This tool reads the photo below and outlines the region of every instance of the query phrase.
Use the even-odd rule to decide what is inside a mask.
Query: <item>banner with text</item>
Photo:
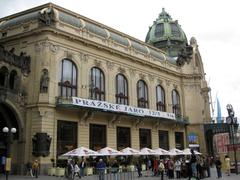
[[[75,105],[85,107],[101,109],[101,110],[117,112],[126,113],[132,115],[139,116],[143,116],[141,117],[147,116],[161,118],[171,119],[175,120],[175,114],[166,112],[151,110],[149,109],[139,108],[131,106],[119,104],[115,104],[104,101],[92,100],[88,99],[84,99],[76,97],[72,97],[73,103],[72,101],[73,105]]]

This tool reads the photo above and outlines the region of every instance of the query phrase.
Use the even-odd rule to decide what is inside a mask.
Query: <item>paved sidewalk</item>
[[[9,180],[31,180],[36,179],[29,176],[22,176],[14,175],[10,175],[8,179]],[[64,177],[60,177],[50,176],[40,175],[38,179],[39,180],[68,180]],[[160,177],[146,177],[144,171],[143,173],[143,177],[139,178],[137,177],[137,173],[134,173],[134,179],[145,180],[160,180]],[[230,175],[232,176],[226,176],[223,172],[223,175],[222,180],[240,180],[240,173],[239,175],[233,174]],[[216,173],[217,175],[215,168],[212,168],[211,171],[211,177],[209,178],[205,178],[205,180],[215,180],[217,179]],[[96,175],[92,176],[89,176],[81,178],[81,180],[98,180],[98,176],[94,176]],[[0,180],[5,180],[5,176],[1,175],[0,176]],[[182,178],[179,180],[187,180],[187,178]],[[164,180],[168,180],[168,179],[165,175]],[[77,180],[80,178],[76,177],[75,180]],[[104,179],[107,180],[113,180],[111,179]],[[118,179],[121,180],[123,179]],[[176,180],[175,178],[174,180]]]

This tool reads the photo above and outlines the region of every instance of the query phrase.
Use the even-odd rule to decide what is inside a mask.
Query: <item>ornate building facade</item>
[[[119,150],[128,146],[137,149],[144,147],[169,149],[175,147],[181,149],[189,146],[189,137],[194,133],[198,139],[197,146],[202,153],[206,152],[206,147],[202,124],[210,122],[209,98],[208,93],[210,89],[205,81],[203,65],[196,39],[191,37],[189,46],[186,37],[177,21],[173,21],[169,15],[163,10],[149,31],[145,42],[139,40],[105,25],[50,3],[0,19],[0,93],[0,105],[1,129],[6,126],[10,128],[14,126],[17,130],[12,140],[11,153],[13,168],[14,172],[21,172],[23,168],[21,165],[36,158],[40,160],[42,171],[46,172],[52,161],[57,161],[59,155],[79,146],[84,146],[96,150],[108,146]],[[0,149],[0,156],[6,155],[8,145],[3,138],[5,134],[1,130]]]

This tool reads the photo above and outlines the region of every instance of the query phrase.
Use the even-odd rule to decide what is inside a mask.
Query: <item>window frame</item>
[[[120,74],[117,74],[115,79],[116,81],[116,92],[115,96],[116,98],[116,102],[117,104],[121,104],[128,105],[128,83],[127,79],[123,74],[119,73]],[[119,87],[122,85],[123,85],[123,92],[120,92]],[[121,77],[123,82],[123,84],[121,81]]]
[[[59,91],[58,89],[59,96],[64,97],[68,97],[77,96],[77,89],[78,83],[77,85],[78,79],[78,70],[76,65],[72,60],[65,58],[61,61],[60,66],[60,74],[59,72],[60,82],[59,80],[58,85]],[[67,81],[63,82],[65,78],[63,73],[69,71],[65,68],[64,70],[64,63],[71,63],[71,68],[70,73],[71,71],[71,76],[70,81],[66,80]],[[75,72],[75,77],[74,76],[74,70]],[[73,80],[75,79],[75,81]],[[65,90],[65,94],[64,92]],[[75,83],[75,86],[74,84]]]
[[[89,90],[89,96],[91,99],[104,101],[105,99],[105,77],[103,72],[100,68],[96,67],[92,67],[90,71],[90,75]],[[96,86],[100,85],[99,86],[99,87]]]
[[[162,86],[161,85],[157,85],[156,88],[156,106],[158,111],[161,111],[166,112],[165,97],[165,92]],[[159,98],[158,94],[160,91],[161,95],[160,93],[161,97],[161,100],[163,101],[159,101],[158,96]]]
[[[147,108],[149,107],[148,94],[148,88],[146,82],[142,80],[139,80],[137,83],[137,95],[138,107],[143,108]],[[144,96],[140,97],[141,93]]]

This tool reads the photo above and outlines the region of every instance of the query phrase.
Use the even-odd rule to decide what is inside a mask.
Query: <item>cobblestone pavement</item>
[[[39,180],[68,180],[64,177],[58,177],[52,176],[40,175],[38,179]],[[29,176],[28,176],[10,175],[8,179],[9,180],[25,180],[36,179]],[[223,175],[222,180],[240,180],[240,174],[238,175],[232,173],[230,176],[226,176],[223,172]],[[137,173],[134,173],[134,179],[145,180],[160,180],[160,177],[146,177],[144,171],[143,173],[143,177],[139,178],[137,177]],[[205,180],[216,180],[216,172],[215,168],[212,168],[211,171],[211,177],[209,178],[205,178]],[[82,178],[80,179],[82,180],[98,180],[98,176],[86,176]],[[4,180],[7,178],[3,175],[0,175],[0,180]],[[119,180],[127,180],[129,179],[127,177],[123,178],[123,177],[120,179],[119,177]],[[115,180],[112,178],[105,178],[105,180]],[[187,178],[182,178],[179,180],[187,180]],[[164,180],[168,180],[168,179],[165,175]],[[77,180],[80,178],[76,177],[75,180]]]

